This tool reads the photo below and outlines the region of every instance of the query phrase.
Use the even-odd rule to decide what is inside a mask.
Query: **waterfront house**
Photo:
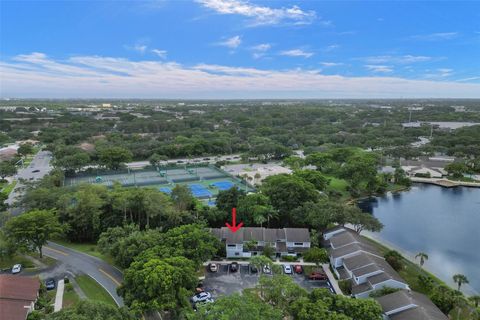
[[[435,304],[425,295],[415,292],[410,292],[405,290],[401,290],[381,297],[376,298],[383,310],[385,320],[448,320],[449,318],[441,312]]]
[[[338,278],[342,280],[350,280],[352,285],[352,296],[359,298],[367,298],[371,292],[381,289],[385,287],[396,288],[409,290],[409,286],[389,264],[385,260],[372,244],[368,242],[353,230],[345,227],[338,226],[327,231],[323,235],[324,245],[328,247],[330,263]]]
[[[235,233],[226,227],[220,228],[213,228],[209,230],[220,240],[225,244],[227,258],[240,258],[249,257],[261,254],[266,246],[273,247],[276,257],[287,256],[298,256],[310,248],[310,237],[308,229],[304,228],[292,228],[272,229],[260,227],[246,227],[242,228]]]

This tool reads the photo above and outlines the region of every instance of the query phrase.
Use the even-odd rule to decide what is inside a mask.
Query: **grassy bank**
[[[87,298],[91,300],[104,302],[114,306],[118,306],[113,299],[105,289],[92,278],[87,275],[82,275],[75,278],[75,279],[80,287],[87,297]]]
[[[79,302],[80,300],[79,296],[77,294],[73,288],[72,284],[71,283],[67,283],[66,285],[65,283],[65,289],[63,297],[63,303],[62,307],[64,308],[72,306]]]
[[[7,185],[3,187],[2,191],[1,192],[8,196],[14,188],[17,183],[17,181],[15,180],[13,181]]]

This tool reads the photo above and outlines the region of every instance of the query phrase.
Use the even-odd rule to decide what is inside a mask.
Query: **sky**
[[[96,98],[243,99],[302,98],[480,98],[480,1],[281,1],[240,0],[72,1],[1,1],[0,6],[0,98]]]

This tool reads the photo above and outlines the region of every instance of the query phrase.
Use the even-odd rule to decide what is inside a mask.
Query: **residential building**
[[[38,297],[38,293],[40,286],[39,278],[28,277],[24,277],[16,275],[0,275],[0,320],[25,320],[30,312],[34,310],[34,305]]]
[[[382,307],[384,314],[384,320],[448,320],[449,318],[441,312],[441,310],[425,295],[415,292],[410,292],[405,290],[402,290],[377,298],[376,299]]]
[[[214,228],[209,230],[219,239],[225,243],[226,253],[227,258],[234,258],[249,257],[261,254],[266,246],[273,247],[276,257],[287,256],[297,256],[310,248],[310,237],[308,229],[304,228],[294,228],[272,229],[260,227],[246,227],[242,228],[235,233],[226,227],[221,228]]]
[[[387,287],[405,289],[409,290],[409,286],[388,263],[372,244],[368,242],[353,230],[345,227],[337,226],[325,232],[323,236],[324,244],[328,247],[330,263],[334,271],[339,278],[343,280],[350,280],[352,284],[352,295],[357,298],[367,298],[371,292]]]

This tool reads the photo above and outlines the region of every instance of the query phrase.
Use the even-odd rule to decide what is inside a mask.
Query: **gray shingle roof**
[[[285,239],[290,242],[310,242],[310,237],[308,229],[304,228],[269,229],[258,227],[244,227],[234,233],[230,231],[226,226],[221,228],[211,228],[210,232],[215,236],[222,241],[226,241],[227,244],[240,244],[247,241],[258,241],[277,242],[280,240],[285,241]]]
[[[285,228],[286,238],[287,242],[310,242],[310,235],[308,229],[304,228]]]
[[[380,303],[384,312],[389,315],[390,320],[448,320],[448,317],[443,314],[427,296],[416,292],[409,292],[405,290],[401,290],[375,299]],[[409,309],[394,313],[392,311],[409,305],[413,306]]]
[[[346,230],[346,231],[336,234],[330,238],[330,244],[331,244],[333,248],[339,248],[346,245],[353,243],[358,243],[362,242],[358,234],[349,230]]]

